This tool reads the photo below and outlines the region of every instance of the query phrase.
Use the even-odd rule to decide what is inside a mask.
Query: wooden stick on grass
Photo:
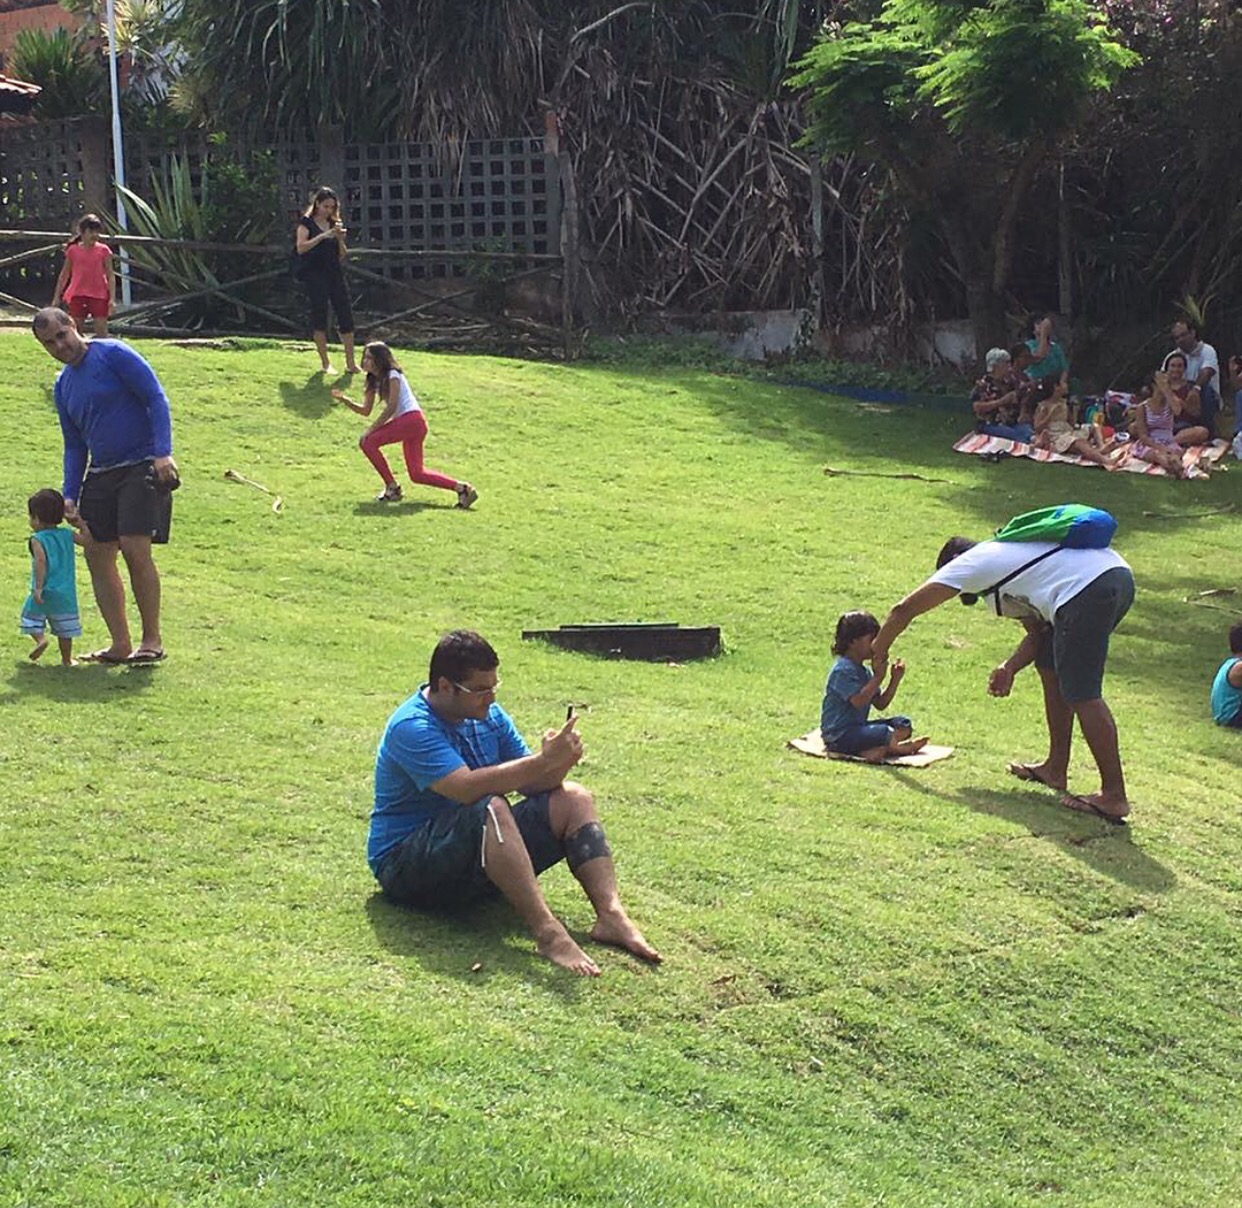
[[[224,478],[228,480],[250,486],[268,495],[273,495],[272,491],[260,483],[241,474],[231,469],[225,469]],[[279,495],[274,495],[271,511],[279,515],[283,508],[283,498]]]
[[[915,480],[931,483],[944,483],[949,484],[950,480],[927,477],[920,474],[908,472],[889,472],[865,471],[835,468],[830,466],[823,466],[823,474],[830,476],[860,476],[892,479]]]

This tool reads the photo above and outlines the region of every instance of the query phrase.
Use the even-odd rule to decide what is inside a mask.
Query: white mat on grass
[[[814,730],[802,736],[789,740],[787,746],[800,752],[818,758],[869,763],[856,756],[847,755],[826,751],[820,731]],[[940,746],[928,743],[920,752],[911,755],[891,756],[882,762],[887,765],[897,765],[911,767],[923,767],[947,758],[953,754],[955,748],[948,746]]]

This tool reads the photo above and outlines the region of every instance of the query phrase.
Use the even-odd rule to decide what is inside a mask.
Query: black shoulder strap
[[[1045,551],[1010,573],[996,583],[979,594],[984,595],[995,593],[994,598],[994,606],[997,617],[1002,616],[1000,601],[1000,589],[1035,565],[1064,548],[1064,545],[1056,545],[1053,549]]]

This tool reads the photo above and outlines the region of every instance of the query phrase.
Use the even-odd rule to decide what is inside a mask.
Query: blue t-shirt
[[[1239,656],[1232,656],[1223,662],[1215,676],[1211,692],[1211,704],[1214,720],[1220,725],[1231,725],[1242,712],[1242,689],[1235,687],[1228,682],[1228,673],[1235,663],[1239,662]]]
[[[427,701],[424,684],[391,715],[379,745],[375,770],[375,802],[370,824],[367,859],[376,875],[389,850],[444,810],[461,808],[459,803],[429,790],[429,786],[462,767],[481,769],[527,756],[532,753],[505,712],[493,702],[484,721],[470,719],[454,724],[441,717]]]
[[[844,656],[839,656],[833,665],[828,676],[821,713],[821,732],[826,744],[835,740],[851,726],[866,724],[871,705],[858,709],[851,704],[849,698],[859,692],[872,678],[871,672],[864,666]]]
[[[49,615],[78,613],[76,594],[74,534],[69,528],[59,526],[32,532],[29,540],[41,545],[46,561],[46,573],[43,589],[44,611]],[[33,598],[35,583],[32,555],[32,562],[30,590]]]
[[[171,420],[167,396],[147,361],[126,345],[110,338],[89,340],[84,356],[77,365],[65,365],[57,377],[53,394],[64,439],[64,470],[63,495],[67,500],[77,501],[89,458],[91,470],[101,470],[172,455]]]

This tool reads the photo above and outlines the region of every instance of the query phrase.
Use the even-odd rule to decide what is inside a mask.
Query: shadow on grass
[[[66,668],[57,663],[33,663],[26,659],[16,665],[9,678],[11,698],[34,694],[61,703],[91,703],[118,699],[122,695],[145,692],[160,675],[160,669],[153,665],[133,667],[114,666],[92,663]],[[54,646],[46,653],[43,659],[58,658]]]
[[[1166,893],[1176,886],[1176,877],[1170,870],[1134,845],[1133,826],[1119,827],[1090,816],[1077,814],[1059,805],[1055,796],[1043,790],[1003,792],[992,789],[967,787],[957,791],[937,790],[918,778],[896,770],[894,775],[912,790],[963,806],[975,812],[1004,819],[1027,830],[1033,838],[1045,841],[1080,860],[1098,872],[1145,893]]]
[[[377,892],[365,900],[364,908],[379,944],[398,957],[416,959],[429,974],[484,985],[499,973],[522,978],[571,1000],[576,999],[583,979],[552,966],[531,949],[521,950],[511,945],[513,940],[530,941],[511,908],[504,901],[489,901],[452,911],[423,911],[396,905]]]
[[[353,510],[355,515],[362,517],[375,517],[396,518],[413,514],[426,510],[457,510],[454,505],[445,506],[424,500],[404,500],[398,503],[382,502],[372,499],[355,503]]]
[[[1179,513],[1206,511],[1230,502],[1242,505],[1242,474],[1216,472],[1209,481],[1186,483],[1124,473],[1110,474],[1080,467],[1041,464],[1014,458],[996,465],[953,451],[952,444],[974,427],[964,382],[959,403],[872,405],[798,386],[762,384],[765,402],[757,414],[753,390],[744,389],[744,379],[720,378],[701,371],[664,372],[659,377],[694,395],[721,420],[752,439],[783,443],[801,458],[809,454],[858,473],[919,472],[949,481],[939,484],[905,483],[887,488],[895,493],[948,503],[979,517],[972,536],[983,539],[1017,512],[1076,500],[1110,510],[1122,518],[1123,532],[1177,533],[1211,521]],[[925,562],[930,570],[937,550],[950,533],[929,533]],[[1143,516],[1145,510],[1166,513],[1158,517]],[[633,373],[650,381],[654,375]]]
[[[336,405],[330,395],[330,390],[334,387],[342,388],[348,384],[348,378],[343,374],[334,380],[316,371],[301,385],[291,382],[280,382],[279,387],[282,404],[304,418],[318,420],[328,414]]]

